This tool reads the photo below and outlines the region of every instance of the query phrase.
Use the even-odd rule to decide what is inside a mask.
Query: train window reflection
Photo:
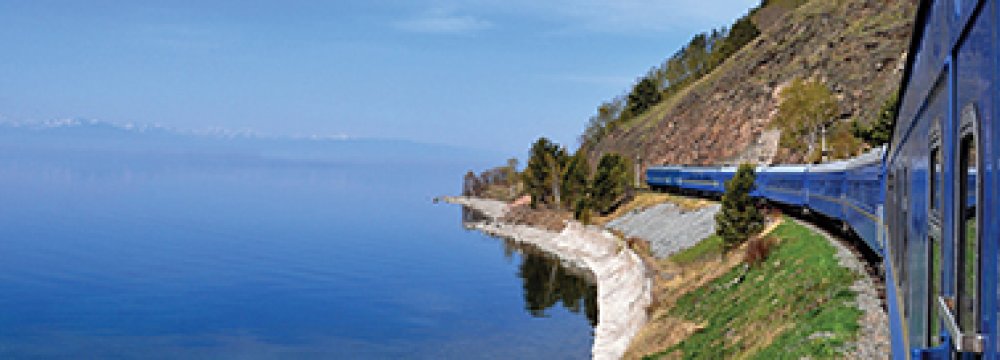
[[[978,310],[977,304],[979,263],[977,257],[979,250],[977,234],[977,219],[976,215],[977,195],[976,191],[977,149],[974,135],[970,133],[963,136],[960,143],[959,184],[958,208],[960,216],[956,254],[958,258],[956,276],[958,310],[957,308],[959,327],[965,332],[977,332],[977,326],[976,322]]]
[[[939,138],[932,136],[932,147],[929,159],[930,187],[930,199],[928,212],[929,226],[929,245],[929,281],[928,304],[933,304],[937,296],[941,294],[941,242],[940,209],[942,166],[942,158]],[[928,321],[927,338],[929,346],[936,346],[940,344],[940,338],[937,336],[940,330],[940,322],[937,311],[933,310],[933,306],[928,306]]]
[[[937,210],[941,208],[942,181],[942,153],[939,147],[935,147],[931,152],[930,162],[930,170],[931,174],[930,181],[930,208],[933,210]],[[930,215],[934,217],[939,217],[940,215],[937,211],[933,211]]]

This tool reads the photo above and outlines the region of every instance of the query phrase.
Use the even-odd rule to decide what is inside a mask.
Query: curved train
[[[885,272],[886,300],[889,313],[893,359],[1000,359],[1000,265],[1000,223],[997,169],[1000,165],[1000,128],[992,126],[998,115],[1000,51],[998,47],[1000,0],[945,0],[941,1],[920,1],[899,95],[898,116],[890,145],[850,160],[818,165],[786,165],[759,167],[753,196],[773,203],[806,209],[838,222],[856,234],[873,253],[881,257]],[[723,193],[724,182],[733,176],[735,167],[658,166],[646,169],[647,184],[653,188],[716,195]]]

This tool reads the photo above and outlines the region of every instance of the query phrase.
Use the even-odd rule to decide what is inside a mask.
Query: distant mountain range
[[[443,145],[422,143],[407,140],[350,138],[343,136],[321,137],[294,137],[268,136],[245,130],[239,131],[220,129],[189,131],[158,125],[119,124],[90,119],[67,119],[47,122],[0,122],[0,154],[35,153],[78,153],[159,157],[170,156],[221,157],[278,161],[348,162],[372,162],[395,163],[457,161],[476,163],[485,158],[497,158],[496,154],[485,151]]]

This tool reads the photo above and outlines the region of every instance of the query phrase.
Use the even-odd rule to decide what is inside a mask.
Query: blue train
[[[880,218],[884,201],[883,172],[883,159],[884,149],[880,148],[851,160],[817,165],[793,165],[761,166],[756,169],[756,185],[751,195],[777,204],[810,210],[833,220],[842,222],[845,228],[853,230],[876,253],[881,254],[884,246],[880,233]],[[724,193],[724,184],[735,175],[736,167],[709,167],[660,166],[648,168],[646,173],[647,183],[651,188],[716,197]]]
[[[1000,95],[999,0],[921,0],[919,5],[901,88],[897,119],[890,146],[848,161],[817,165],[784,165],[757,168],[757,185],[752,195],[771,202],[806,209],[843,224],[859,236],[870,250],[881,257],[885,270],[886,300],[889,311],[893,358],[936,359],[1000,359],[1000,222],[997,173],[1000,167],[1000,127],[993,127]],[[647,169],[647,184],[653,188],[716,195],[722,194],[724,182],[734,175],[733,167],[703,167],[661,166]]]

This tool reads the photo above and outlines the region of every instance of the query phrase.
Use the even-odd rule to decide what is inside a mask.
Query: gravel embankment
[[[507,211],[505,203],[497,201],[465,197],[445,197],[444,201],[478,210],[490,219],[469,225],[488,234],[531,244],[558,257],[564,261],[592,272],[596,280],[598,300],[598,323],[594,331],[594,341],[591,355],[595,359],[620,359],[629,343],[647,321],[646,311],[651,301],[652,281],[648,276],[641,258],[625,246],[623,242],[611,233],[598,227],[582,225],[571,221],[560,233],[530,226],[504,223],[499,221]]]
[[[696,210],[687,211],[676,205],[669,203],[663,203],[641,211],[636,211],[609,222],[606,227],[620,232],[627,237],[635,237],[649,241],[654,257],[663,258],[674,253],[692,246],[715,232],[715,222],[714,217],[721,207],[716,204]]]
[[[824,236],[837,250],[837,257],[841,266],[850,269],[861,276],[851,285],[851,289],[857,293],[856,305],[863,313],[859,324],[861,328],[856,342],[847,346],[845,355],[850,358],[857,359],[885,359],[890,357],[891,347],[889,338],[888,317],[884,309],[876,288],[877,281],[871,277],[866,270],[865,265],[848,247],[825,231],[809,223],[796,221],[801,224]]]

